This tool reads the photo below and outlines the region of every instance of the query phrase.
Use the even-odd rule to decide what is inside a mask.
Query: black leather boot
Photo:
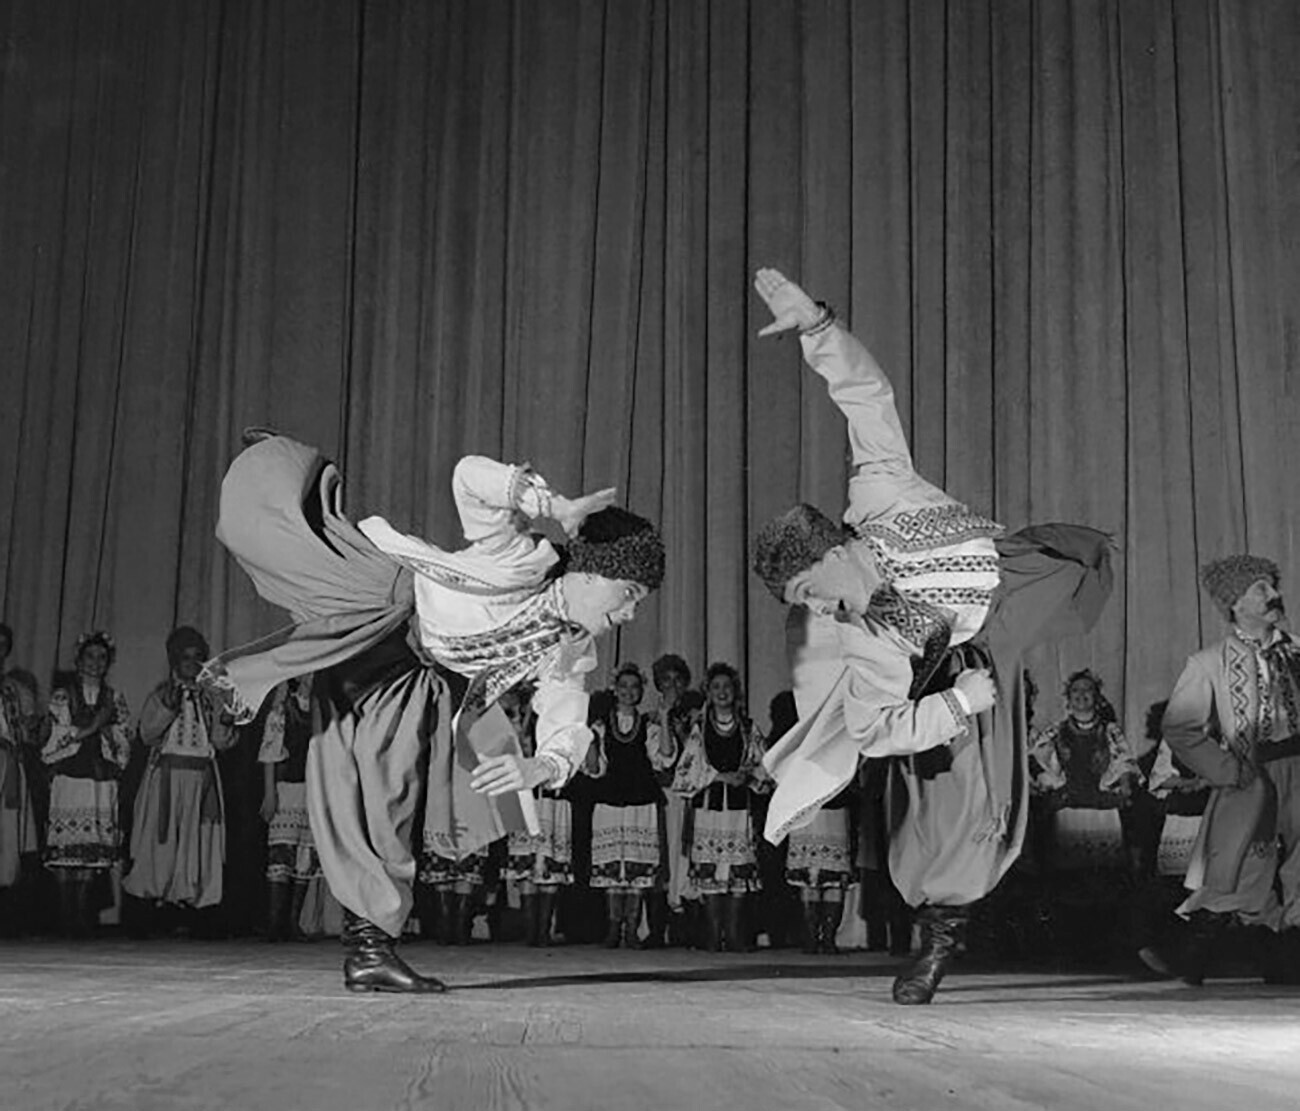
[[[912,950],[913,932],[913,916],[910,908],[904,905],[901,909],[894,910],[889,916],[889,954],[895,956],[909,956]]]
[[[1191,986],[1201,986],[1219,942],[1231,921],[1231,914],[1197,910],[1189,917],[1184,945],[1174,964],[1174,970],[1182,981]]]
[[[650,890],[644,897],[648,930],[647,937],[641,942],[641,948],[650,950],[664,948],[667,943],[666,937],[669,917],[669,910],[666,892]]]
[[[282,882],[268,883],[267,940],[271,942],[287,941],[290,936],[289,916],[290,912],[290,885]]]
[[[539,943],[539,896],[534,893],[526,893],[521,896],[521,914],[525,927],[525,944],[529,947],[537,947]]]
[[[615,949],[619,947],[623,933],[624,893],[617,891],[608,891],[606,896],[607,902],[607,920],[608,928],[603,944],[606,949]]]
[[[418,975],[395,952],[396,940],[373,923],[345,909],[344,913],[342,939],[345,952],[344,983],[347,990],[355,992],[442,993],[447,987],[436,978]]]
[[[754,948],[749,937],[745,903],[746,895],[734,893],[727,897],[726,910],[726,941],[728,949],[733,953],[752,952]]]
[[[904,1005],[920,1005],[930,1003],[947,970],[961,949],[965,927],[969,914],[969,907],[927,905],[921,909],[917,917],[921,927],[921,952],[911,967],[894,981],[892,991],[894,1002]]]
[[[839,952],[836,937],[842,921],[843,911],[843,902],[822,902],[819,907],[818,951],[824,954],[836,956]]]
[[[547,947],[551,945],[551,933],[556,901],[555,891],[539,891],[536,897],[537,901],[537,937],[536,944],[540,947]]]
[[[627,948],[639,948],[639,930],[642,913],[642,894],[638,891],[632,891],[625,896],[623,921],[624,925],[624,943]]]
[[[801,950],[804,954],[813,955],[819,951],[819,939],[820,917],[818,903],[802,903],[803,912],[804,940]]]

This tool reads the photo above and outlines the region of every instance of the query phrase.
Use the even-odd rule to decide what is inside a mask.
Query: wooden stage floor
[[[739,955],[480,945],[458,950],[411,943],[402,950],[418,968],[444,976],[455,990],[438,997],[351,996],[340,987],[338,945],[274,946],[256,942],[0,942],[0,1107],[5,1111],[294,1111],[553,1109],[557,1111],[837,1109],[1045,1108],[1096,1111],[1300,1108],[1300,992],[1243,981],[1216,982],[1201,990],[1111,976],[958,970],[930,1007],[898,1008],[887,999],[895,961],[861,953],[820,959],[782,952]]]

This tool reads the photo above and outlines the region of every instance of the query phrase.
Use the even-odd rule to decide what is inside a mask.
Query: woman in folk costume
[[[268,901],[267,938],[271,943],[305,937],[300,922],[311,882],[320,876],[320,866],[311,832],[307,802],[306,777],[307,758],[312,732],[311,692],[313,677],[310,673],[292,678],[276,687],[264,725],[258,758],[263,768],[263,791],[260,815],[267,826],[266,874]]]
[[[752,948],[747,935],[744,911],[747,894],[759,890],[759,872],[751,810],[754,793],[769,791],[772,783],[763,766],[765,747],[762,730],[750,720],[742,705],[740,675],[730,664],[715,662],[706,670],[706,705],[693,719],[689,737],[677,766],[672,790],[688,799],[687,850],[690,884],[705,899],[708,945],[716,952],[724,944],[732,951],[747,951]]]
[[[1240,554],[1212,562],[1201,569],[1202,584],[1232,627],[1226,638],[1190,656],[1167,703],[1162,732],[1174,758],[1212,787],[1184,882],[1191,893],[1177,911],[1189,921],[1185,949],[1147,962],[1159,970],[1169,966],[1189,984],[1200,984],[1207,973],[1219,938],[1234,919],[1265,928],[1262,974],[1267,982],[1300,983],[1300,646],[1279,626],[1286,619],[1278,566],[1271,560]]]
[[[626,662],[618,669],[614,684],[615,704],[593,726],[594,739],[584,772],[597,781],[592,821],[590,888],[606,891],[608,923],[605,947],[636,946],[644,896],[661,889],[667,872],[663,793],[656,774],[671,765],[679,753],[672,732],[664,728],[660,718],[640,712],[646,682],[638,665]]]
[[[894,981],[893,998],[901,1004],[928,1004],[960,947],[971,905],[991,892],[1019,854],[1024,836],[1028,794],[1021,656],[1031,646],[1090,629],[1110,591],[1109,538],[1091,529],[1051,524],[1002,537],[1002,527],[970,510],[916,472],[887,377],[865,348],[823,307],[777,271],[760,269],[754,285],[775,316],[761,336],[799,329],[804,360],[825,382],[847,421],[853,468],[843,525],[808,505],[799,505],[765,525],[755,540],[754,570],[781,602],[806,605],[812,613],[804,662],[794,673],[800,721],[767,755],[776,783],[766,833],[775,842],[803,823],[853,779],[862,757],[897,757],[890,770],[901,805],[891,815],[890,870],[903,899],[919,910],[923,947],[914,964]]]
[[[122,843],[118,813],[118,782],[131,756],[131,717],[125,697],[109,685],[106,678],[117,653],[109,633],[97,630],[78,638],[74,657],[75,673],[53,691],[49,706],[49,736],[40,754],[51,775],[45,862],[58,881],[61,928],[68,933],[81,936],[91,931],[97,908],[92,905],[92,881],[120,863]]]
[[[507,882],[516,886],[520,894],[527,944],[531,946],[546,946],[550,944],[558,890],[572,884],[574,879],[572,856],[572,819],[570,802],[556,788],[537,786],[533,790],[538,819],[537,832],[510,830],[504,875]],[[525,755],[534,755],[536,749],[535,718],[530,705],[531,690],[520,686],[502,698],[502,705],[515,728]]]
[[[209,653],[207,642],[196,629],[182,625],[168,636],[166,646],[171,675],[147,696],[139,720],[140,739],[148,750],[148,761],[136,801],[131,839],[131,869],[123,882],[123,890],[139,899],[200,909],[221,903],[225,845],[224,806],[215,753],[230,747],[236,740],[233,717],[223,708],[219,695],[196,682]]]
[[[1047,801],[1054,814],[1050,867],[1056,870],[1095,867],[1126,867],[1133,838],[1126,826],[1129,806],[1144,777],[1116,719],[1115,711],[1102,692],[1102,681],[1087,668],[1069,675],[1065,689],[1067,716],[1032,737],[1029,755],[1034,791]]]
[[[441,981],[415,974],[394,951],[410,908],[416,867],[411,845],[413,825],[427,794],[425,837],[465,857],[508,832],[501,807],[538,785],[562,786],[581,762],[588,744],[586,675],[596,664],[593,638],[632,618],[639,603],[663,579],[663,544],[651,523],[612,506],[613,490],[571,500],[558,495],[533,470],[470,455],[457,464],[451,482],[467,547],[448,553],[375,517],[354,525],[341,511],[341,474],[317,450],[275,433],[254,432],[252,444],[232,463],[223,485],[218,536],[249,574],[262,597],[290,611],[292,626],[209,663],[209,677],[228,691],[247,719],[277,683],[309,671],[318,671],[320,721],[307,758],[308,802],[317,850],[332,892],[344,908],[345,985],[354,991],[444,991]],[[536,681],[537,753],[524,758],[501,741],[511,731],[497,700],[504,691],[526,679]],[[571,539],[563,554],[522,527],[532,518],[553,518]]]
[[[35,692],[8,671],[6,664],[12,648],[13,634],[9,626],[0,624],[0,889],[14,888],[23,874],[23,859],[39,851],[39,834],[33,797],[28,780],[26,756],[30,746],[38,742],[40,722]],[[12,919],[14,914],[2,916]]]
[[[1032,737],[1029,754],[1033,791],[1044,806],[1046,868],[1059,930],[1069,939],[1063,947],[1070,955],[1101,954],[1111,939],[1111,925],[1120,920],[1118,902],[1133,895],[1139,846],[1133,809],[1144,777],[1116,719],[1115,711],[1103,694],[1101,680],[1087,668],[1069,675],[1064,690],[1067,716]]]

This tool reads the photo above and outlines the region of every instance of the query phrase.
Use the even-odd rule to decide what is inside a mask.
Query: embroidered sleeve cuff
[[[550,518],[552,509],[552,492],[547,482],[527,464],[514,467],[511,478],[509,496],[511,505],[520,510],[530,518]]]
[[[826,302],[817,302],[820,314],[817,320],[809,326],[800,330],[802,336],[811,337],[818,335],[830,328],[835,323],[835,312]]]
[[[960,732],[966,730],[968,713],[967,706],[959,692],[954,689],[942,691],[941,696],[947,705]]]
[[[538,753],[536,758],[539,764],[547,770],[548,775],[544,786],[555,788],[563,786],[569,780],[571,769],[570,764],[565,758],[554,752]]]

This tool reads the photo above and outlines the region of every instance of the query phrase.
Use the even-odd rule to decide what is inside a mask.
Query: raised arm
[[[616,491],[611,487],[576,499],[569,499],[553,492],[545,479],[526,466],[504,464],[482,456],[465,456],[458,462],[453,475],[453,491],[465,538],[472,543],[482,542],[500,534],[518,532],[517,515],[530,519],[549,518],[558,522],[568,535],[573,536],[587,516],[613,503]]]
[[[855,468],[884,473],[911,475],[914,471],[913,462],[897,411],[893,388],[885,373],[860,342],[836,322],[829,310],[813,301],[799,286],[774,269],[758,270],[754,287],[773,313],[774,321],[759,333],[764,336],[799,329],[805,362],[827,382],[829,394],[846,418]]]

